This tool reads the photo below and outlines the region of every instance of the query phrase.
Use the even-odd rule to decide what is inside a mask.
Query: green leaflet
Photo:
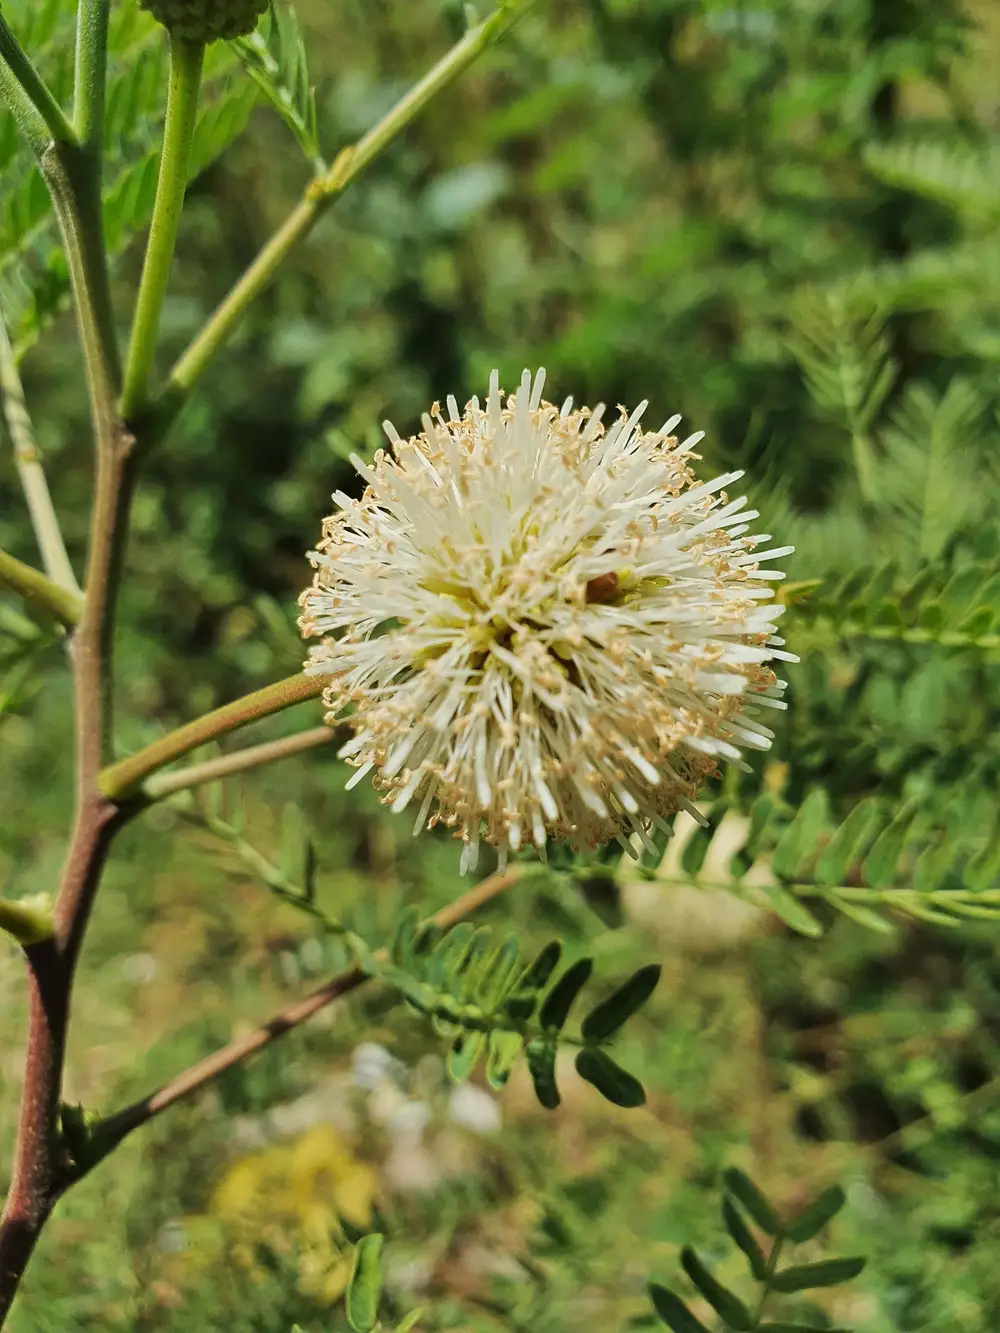
[[[512,1069],[525,1044],[520,1033],[495,1029],[489,1033],[486,1075],[489,1085],[494,1089],[501,1089],[508,1080]]]
[[[624,1108],[633,1108],[644,1104],[646,1099],[645,1092],[640,1082],[617,1064],[604,1049],[583,1049],[576,1057],[575,1066],[580,1076],[590,1083],[610,1102]]]
[[[750,1230],[730,1197],[726,1196],[723,1200],[722,1210],[723,1220],[730,1236],[747,1258],[753,1277],[759,1281],[763,1280],[767,1271],[767,1262],[764,1254]]]
[[[781,1223],[775,1211],[758,1186],[743,1172],[736,1168],[728,1168],[724,1174],[723,1179],[725,1187],[746,1210],[754,1222],[770,1236],[775,1237],[781,1233]]]
[[[912,811],[904,809],[895,816],[892,822],[877,838],[862,865],[862,874],[866,882],[874,888],[879,888],[890,885],[897,872],[898,865],[909,827]]]
[[[650,1283],[649,1290],[653,1306],[660,1319],[675,1333],[709,1333],[707,1327],[689,1311],[684,1302],[670,1290],[658,1284]]]
[[[815,878],[819,884],[831,886],[843,884],[848,874],[862,859],[881,822],[881,811],[877,801],[870,799],[857,804],[847,818],[836,830],[816,861]]]
[[[818,1234],[845,1204],[847,1198],[840,1186],[832,1186],[821,1194],[808,1206],[786,1224],[785,1231],[789,1239],[797,1243],[808,1241]]]
[[[570,966],[547,994],[540,1011],[540,1020],[542,1027],[549,1031],[560,1031],[567,1021],[570,1009],[580,991],[589,979],[593,968],[593,959],[583,958]]]
[[[369,1333],[376,1328],[381,1287],[381,1270],[380,1263],[384,1237],[376,1232],[361,1238],[355,1247],[351,1272],[345,1296],[345,1308],[348,1321],[354,1333]]]
[[[824,789],[816,788],[809,795],[775,846],[772,856],[772,865],[776,873],[786,879],[793,879],[813,856],[819,836],[830,823],[829,799]]]
[[[594,1008],[583,1020],[580,1032],[587,1043],[600,1043],[612,1035],[646,1002],[659,982],[661,971],[660,965],[648,965],[641,968],[610,996]]]
[[[801,934],[814,938],[821,936],[824,929],[813,913],[806,907],[802,901],[779,884],[765,884],[760,886],[760,892],[779,918],[792,929]]]
[[[469,1078],[484,1052],[487,1039],[485,1033],[478,1031],[462,1032],[456,1039],[447,1058],[447,1071],[450,1077],[457,1082],[463,1082]]]
[[[527,1061],[535,1092],[540,1104],[546,1109],[553,1110],[560,1106],[561,1099],[555,1079],[556,1044],[539,1040],[530,1042],[526,1048]]]
[[[858,1257],[832,1259],[785,1269],[775,1274],[771,1280],[775,1291],[790,1293],[840,1284],[857,1276],[865,1268],[866,1259]]]
[[[477,982],[475,992],[476,1003],[486,1012],[493,1012],[509,989],[519,964],[519,943],[516,935],[511,934],[507,936],[490,956]]]
[[[713,1308],[728,1325],[740,1333],[752,1329],[754,1321],[749,1309],[738,1297],[717,1281],[690,1246],[685,1246],[681,1253],[681,1263],[690,1279]]]

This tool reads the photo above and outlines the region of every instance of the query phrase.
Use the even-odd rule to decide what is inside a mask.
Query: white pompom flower
[[[351,459],[368,486],[360,500],[338,491],[318,549],[310,553],[315,579],[300,599],[303,635],[325,637],[311,652],[305,671],[330,678],[324,695],[329,721],[346,722],[355,733],[339,753],[357,768],[349,787],[370,774],[395,813],[416,805],[415,833],[440,821],[464,840],[462,871],[475,865],[481,840],[497,846],[500,860],[530,841],[544,855],[547,839],[565,839],[581,850],[617,839],[632,853],[671,815],[690,804],[720,760],[741,762],[741,749],[767,750],[773,734],[758,718],[759,707],[784,708],[771,660],[796,661],[773,631],[780,611],[770,584],[784,575],[761,564],[788,554],[792,547],[755,551],[771,538],[747,533],[757,513],[724,492],[740,471],[699,484],[688,465],[701,433],[678,442],[675,417],[654,433],[638,427],[646,403],[604,428],[602,411],[542,402],[543,375],[524,372],[517,394],[504,401],[494,371],[485,408],[475,397],[461,414],[453,396],[422,418],[423,433],[405,440],[386,422],[392,452],[378,451],[371,465]]]

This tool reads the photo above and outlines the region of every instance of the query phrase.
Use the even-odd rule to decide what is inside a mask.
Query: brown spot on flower
[[[613,600],[617,595],[619,587],[619,577],[614,571],[594,577],[586,585],[586,602],[591,603],[607,603]]]

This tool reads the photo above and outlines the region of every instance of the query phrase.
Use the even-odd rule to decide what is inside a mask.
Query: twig
[[[142,786],[142,795],[153,801],[160,800],[179,791],[189,789],[328,743],[338,735],[337,731],[329,726],[321,726],[298,734],[250,747],[204,761],[172,772],[155,774]]]
[[[308,996],[281,1011],[267,1023],[199,1061],[146,1097],[102,1121],[94,1130],[95,1155],[80,1172],[78,1179],[112,1151],[130,1134],[181,1100],[194,1094],[232,1067],[239,1064],[298,1026],[330,1004],[355,990],[371,978],[358,966],[339,974]],[[444,931],[469,916],[515,883],[523,872],[519,866],[488,877],[463,896],[432,916],[430,920]],[[381,951],[374,957],[384,960],[386,951]]]
[[[52,581],[49,577],[6,552],[0,550],[0,583],[20,595],[68,628],[73,627],[79,621],[82,609],[82,597]]]
[[[67,554],[58,520],[52,502],[27,406],[17,364],[4,320],[0,315],[0,398],[12,445],[15,464],[27,502],[29,513],[47,575],[55,583],[80,597],[81,592]]]
[[[126,420],[133,421],[145,404],[156,351],[158,329],[178,232],[196,123],[205,49],[204,42],[191,42],[172,30],[169,36],[170,72],[163,146],[157,190],[126,363],[120,412]]]
[[[136,792],[145,779],[158,770],[195,749],[236,729],[298,703],[318,696],[325,687],[322,678],[299,673],[227,704],[179,728],[135,754],[104,769],[99,776],[99,788],[105,797],[118,801]]]

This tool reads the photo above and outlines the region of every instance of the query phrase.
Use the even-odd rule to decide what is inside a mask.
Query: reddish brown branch
[[[29,1016],[24,1079],[11,1181],[0,1222],[0,1325],[5,1318],[39,1235],[64,1184],[58,1180],[59,1104],[65,1056],[72,979],[84,924],[116,828],[124,816],[109,804],[91,799],[80,803],[56,909],[56,936],[24,950],[28,975]]]
[[[51,1207],[51,1155],[49,1141],[58,1113],[58,1091],[64,1055],[68,1006],[68,999],[56,942],[50,939],[24,950],[28,966],[29,1023],[24,1082],[13,1171],[0,1230],[0,1320],[5,1315]]]
[[[117,415],[118,368],[100,244],[100,196],[98,178],[78,175],[76,159],[64,162],[57,152],[43,167],[61,228],[70,270],[91,399],[96,465],[87,572],[82,608],[68,645],[74,696],[76,793],[74,823],[54,909],[55,934],[52,940],[25,950],[29,981],[29,1018],[24,1080],[11,1182],[0,1218],[0,1327],[4,1323],[41,1231],[66,1181],[62,1157],[59,1113],[73,977],[89,915],[114,833],[128,813],[98,793],[97,776],[110,750],[111,657],[115,603],[131,493],[133,437]]]

